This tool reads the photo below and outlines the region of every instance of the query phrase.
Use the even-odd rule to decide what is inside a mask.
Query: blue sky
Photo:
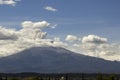
[[[17,2],[16,6],[4,5],[0,5],[0,11],[1,9],[0,16],[0,23],[1,25],[5,25],[7,27],[14,27],[17,29],[19,29],[21,25],[20,25],[22,21],[28,20],[37,21],[45,20],[49,22],[54,24],[58,24],[56,29],[54,31],[52,30],[48,30],[48,34],[49,33],[52,35],[61,36],[61,32],[63,37],[64,35],[69,34],[74,34],[80,36],[91,34],[94,34],[109,38],[110,38],[110,41],[115,41],[119,42],[120,38],[118,37],[120,33],[119,34],[120,26],[120,4],[119,6],[120,2],[119,0],[22,0]],[[51,6],[57,9],[59,11],[55,12],[51,12],[44,9],[42,9],[46,6]]]
[[[120,60],[120,36],[119,38],[120,30],[120,0],[7,0],[9,1],[4,0],[0,0],[0,26],[4,26],[0,28],[0,55],[5,56],[12,53],[16,53],[25,49],[36,46],[55,46],[66,48],[73,51],[87,55],[93,56],[97,57],[96,54],[100,56],[102,58],[110,60]],[[55,29],[50,29],[51,25],[56,25],[57,25]],[[11,28],[15,28],[17,30],[11,30]],[[46,33],[44,32],[47,32],[47,39],[46,37]],[[52,39],[53,43],[50,43]],[[49,23],[51,24],[50,26]]]

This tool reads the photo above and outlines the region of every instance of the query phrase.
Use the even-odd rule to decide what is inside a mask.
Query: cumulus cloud
[[[18,30],[12,29],[8,29],[4,27],[0,27],[0,56],[4,56],[9,55],[15,53],[19,51],[21,51],[28,48],[33,47],[34,45],[38,46],[37,45],[41,46],[42,45],[51,45],[51,42],[49,40],[45,39],[45,38],[47,34],[47,32],[43,32],[42,29],[42,28],[46,28],[48,27],[50,23],[49,23],[46,21],[35,22],[29,21],[25,21],[21,23],[22,27],[22,29]]]
[[[101,44],[85,43],[81,43],[77,44],[76,43],[74,44],[68,46],[70,46],[69,49],[75,52],[86,55],[91,56],[102,58],[109,60],[119,60],[120,62],[120,44],[110,43],[112,44],[107,43]]]
[[[32,29],[33,25],[33,22],[31,21],[26,21],[22,22],[22,27],[25,28],[30,28],[31,27]]]
[[[120,46],[119,44],[115,45],[114,44],[114,43],[110,44],[104,44],[96,45],[95,44],[94,49],[88,49],[90,50],[87,49],[88,54],[93,56],[103,58],[109,60],[120,60],[119,56],[120,58],[120,54],[119,51],[120,53],[120,48],[117,46]],[[91,46],[88,47],[91,48]]]
[[[82,38],[82,43],[92,43],[99,44],[106,43],[107,42],[107,38],[103,38],[95,35],[89,35]]]
[[[43,32],[42,29],[45,28],[53,28],[49,25],[51,24],[46,21],[33,22],[31,21],[25,21],[21,23],[22,27],[20,30],[10,29],[8,29],[4,27],[0,27],[0,57],[7,56],[13,54],[14,54],[25,49],[27,49],[31,47],[35,47],[48,46],[60,47],[64,47],[68,45],[67,44],[61,41],[60,38],[49,39],[46,38],[47,32]]]
[[[48,32],[42,32],[41,29],[44,28],[50,27],[48,26],[51,24],[46,21],[36,22],[29,21],[25,21],[21,23],[23,24],[22,25],[23,29],[20,30],[21,36],[24,36],[24,38],[35,39],[42,39],[46,37],[47,33]],[[29,34],[29,35],[28,36],[28,34]]]
[[[55,37],[53,41],[53,42],[52,46],[57,47],[63,47],[63,48],[67,47],[67,43],[62,42],[59,37]]]
[[[25,28],[32,28],[39,29],[47,27],[51,24],[45,21],[37,22],[28,21],[24,21],[23,23],[22,21],[22,27]]]
[[[34,29],[21,29],[19,32],[19,36],[21,36],[21,38],[25,38],[34,40],[38,39],[42,39],[46,37],[47,33],[48,32],[42,32],[41,30],[37,29],[38,30]]]
[[[8,5],[15,6],[17,1],[13,0],[0,0],[0,4],[3,5]]]
[[[17,38],[17,34],[15,30],[11,29],[7,29],[3,27],[0,27],[0,40],[16,40]]]
[[[81,39],[79,39],[79,38],[73,35],[67,35],[65,39],[66,41],[73,42]]]
[[[78,41],[80,42],[73,42],[72,44],[68,44],[66,48],[77,53],[78,53],[85,55],[92,56],[102,58],[109,60],[119,60],[120,62],[120,44],[116,43],[109,43],[107,42],[107,38],[100,37],[96,35],[87,35],[89,36],[84,36],[81,41],[82,42]]]
[[[62,47],[78,53],[91,56],[102,58],[109,60],[119,60],[120,62],[120,44],[110,43],[107,42],[107,38],[104,38],[96,35],[92,35],[84,36],[80,41],[80,38],[74,35],[67,35],[65,39],[66,40],[61,39],[60,37],[56,37],[52,39],[47,38],[47,32],[43,32],[42,29],[45,28],[52,28],[48,22],[46,21],[32,22],[34,21],[25,21],[21,23],[22,27],[20,30],[10,29],[4,27],[0,27],[0,57],[5,56],[6,56],[17,53],[17,52],[33,47],[41,47],[45,46]],[[70,43],[66,43],[66,41],[72,42]]]
[[[46,9],[44,10],[55,12],[58,10],[50,6],[47,6],[43,8]]]

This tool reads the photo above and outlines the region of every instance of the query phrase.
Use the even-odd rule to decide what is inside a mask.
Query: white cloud
[[[41,30],[37,29],[21,29],[19,32],[19,36],[23,37],[21,38],[33,39],[31,40],[41,39],[45,38],[47,34],[46,32],[42,32]]]
[[[13,29],[9,29],[2,27],[0,27],[0,56],[12,55],[10,54],[12,54],[23,50],[34,46],[38,46],[51,45],[51,42],[49,40],[45,39],[45,38],[47,34],[47,32],[42,32],[42,28],[46,28],[47,26],[49,29],[49,24],[51,24],[45,21],[36,22],[28,21],[24,21],[23,23],[22,21],[22,26],[23,28],[17,31],[18,30]]]
[[[37,22],[28,21],[24,21],[23,23],[22,21],[22,27],[25,28],[32,28],[39,29],[47,27],[49,27],[50,23],[49,23],[45,21]]]
[[[107,38],[103,38],[96,35],[87,35],[89,36],[84,36],[81,41],[82,42],[77,43],[79,42],[75,42],[71,44],[68,44],[68,46],[66,48],[72,51],[82,54],[96,57],[103,58],[109,60],[119,60],[120,62],[120,44],[111,43],[111,44],[107,42]]]
[[[49,23],[46,21],[33,22],[31,21],[26,21],[22,22],[22,29],[18,30],[13,29],[9,29],[2,27],[0,27],[0,57],[5,56],[17,53],[18,52],[27,49],[31,47],[40,47],[45,46],[62,47],[71,50],[78,53],[91,56],[98,57],[110,60],[120,60],[120,44],[108,43],[107,42],[107,38],[103,38],[96,35],[91,35],[85,36],[81,39],[83,40],[79,40],[80,38],[74,35],[67,35],[66,40],[71,42],[73,43],[69,43],[69,44],[61,40],[60,37],[56,37],[53,39],[48,39],[46,35],[47,35],[47,32],[43,32],[42,29],[45,28],[51,28]]]
[[[54,41],[60,42],[58,41],[60,41],[60,38],[58,37],[54,37]]]
[[[55,27],[59,24],[55,24],[50,26],[52,29],[57,28]]]
[[[99,44],[106,43],[107,42],[107,38],[103,38],[95,35],[89,35],[82,38],[82,43],[92,43]]]
[[[23,22],[22,23],[22,27],[25,28],[30,28],[31,27],[32,28],[34,23],[31,21],[25,21]]]
[[[29,21],[26,21],[22,22],[22,26],[24,28],[20,30],[20,35],[23,36],[25,37],[23,38],[36,39],[44,39],[46,37],[47,33],[45,32],[40,31],[42,30],[40,29],[49,27],[50,23],[46,22],[47,21],[35,22]]]
[[[53,42],[52,46],[57,47],[63,47],[64,48],[68,46],[68,44],[61,41],[59,37],[55,37]]]
[[[8,5],[15,6],[17,1],[13,0],[0,0],[0,4],[3,5]]]
[[[86,43],[81,43],[77,44],[69,45],[71,47],[69,49],[78,53],[91,56],[102,58],[109,60],[119,60],[120,62],[120,44],[113,44],[115,43],[109,44],[108,43],[100,44]]]
[[[67,35],[65,39],[66,41],[73,42],[81,39],[79,39],[79,38],[73,35]]]
[[[22,22],[22,29],[18,30],[18,31],[14,29],[9,29],[2,27],[0,27],[0,57],[9,55],[14,54],[25,49],[27,49],[31,47],[49,46],[59,47],[63,47],[67,46],[67,44],[61,41],[60,38],[56,38],[52,40],[53,39],[48,39],[46,38],[47,32],[43,32],[42,29],[45,28],[53,28],[49,26],[50,23],[49,23],[45,21],[35,22],[29,21],[26,21]]]
[[[51,24],[45,21],[41,21],[43,22],[35,22],[33,25],[34,28],[44,28],[49,26]]]
[[[10,40],[15,39],[13,40],[17,39],[17,34],[15,30],[11,29],[7,29],[3,27],[0,26],[0,40]]]
[[[46,6],[45,8],[44,6],[44,9],[49,11],[56,12],[58,10],[50,6]]]

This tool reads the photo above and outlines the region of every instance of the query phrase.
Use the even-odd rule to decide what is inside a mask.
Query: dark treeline
[[[0,73],[0,80],[120,80],[120,74],[110,74],[96,73],[29,73],[25,72],[27,73]]]

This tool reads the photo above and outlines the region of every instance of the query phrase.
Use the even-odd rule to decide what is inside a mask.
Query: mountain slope
[[[120,62],[116,62],[108,61],[103,59],[92,57],[87,56],[71,52],[71,51],[62,48],[50,47],[33,47],[35,48],[28,49],[19,53],[9,56],[5,57],[0,59],[0,72],[33,72],[50,73],[57,73],[61,72],[65,73],[70,72],[86,72],[95,73],[99,72],[112,73],[119,73],[120,70],[119,65],[120,67]]]

